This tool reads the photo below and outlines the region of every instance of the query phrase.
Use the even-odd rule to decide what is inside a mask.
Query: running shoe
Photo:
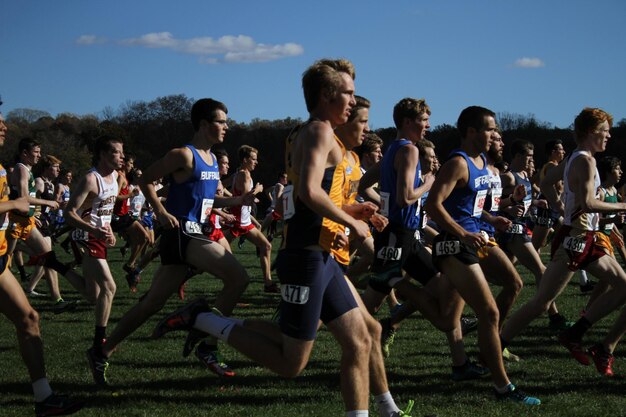
[[[189,331],[184,344],[182,354],[183,357],[188,357],[193,350],[196,345],[203,339],[208,336],[208,334],[199,330],[191,328]]]
[[[391,318],[386,318],[379,321],[382,327],[381,340],[382,355],[387,359],[390,355],[390,350],[395,338],[396,331],[391,327]]]
[[[465,364],[460,366],[453,366],[452,369],[451,379],[456,382],[479,379],[486,376],[490,374],[489,369],[467,360]]]
[[[559,343],[568,349],[572,357],[574,357],[577,361],[583,365],[587,366],[590,364],[590,360],[582,346],[581,340],[574,340],[569,337],[565,331],[564,331],[559,334],[558,339]]]
[[[495,389],[494,391],[495,395],[498,400],[504,400],[527,405],[540,405],[541,401],[537,398],[528,396],[527,394],[520,390],[516,388],[513,384],[509,384],[509,390],[504,393],[498,393]]]
[[[140,273],[135,269],[131,269],[125,265],[123,269],[127,271],[126,279],[129,289],[131,293],[136,293],[138,290],[138,285],[141,280]]]
[[[75,310],[77,306],[77,302],[75,301],[66,301],[62,299],[59,299],[53,306],[53,310],[54,314],[60,314],[66,312],[74,311]]]
[[[402,307],[402,303],[398,303],[390,309],[390,314],[391,316],[395,316],[399,311]]]
[[[199,345],[195,351],[196,357],[211,371],[217,375],[221,377],[233,377],[237,374],[226,364],[222,361],[218,351],[203,351]]]
[[[168,332],[180,330],[190,330],[198,313],[206,311],[211,311],[205,298],[198,298],[171,313],[159,322],[153,331],[152,338],[156,339],[161,337]]]
[[[34,290],[30,290],[32,291],[26,291],[26,295],[29,297],[47,297],[48,295],[48,294],[41,292],[41,293]]]
[[[549,329],[553,331],[563,331],[573,326],[575,322],[568,321],[564,316],[559,313],[549,316]]]
[[[400,410],[396,412],[392,413],[391,417],[411,417],[411,415],[410,414],[414,405],[414,401],[413,400],[409,400],[405,409],[406,410]]]
[[[55,416],[72,414],[80,410],[85,405],[81,402],[75,401],[64,395],[60,395],[52,393],[45,400],[35,403],[35,413],[37,417]]]
[[[465,336],[470,333],[476,330],[477,330],[478,324],[478,319],[475,317],[461,317],[460,321],[461,325],[462,335]]]
[[[238,244],[238,248],[241,249],[242,249],[244,243],[246,239],[245,235],[242,235],[239,239]]]
[[[602,345],[596,344],[589,348],[588,351],[589,354],[593,360],[597,370],[601,375],[609,377],[615,376],[612,368],[615,358],[611,353],[605,351]]]
[[[512,353],[507,349],[509,348],[504,348],[502,355],[503,359],[509,362],[518,362],[520,361],[520,357],[519,356]]]
[[[104,386],[108,385],[108,381],[106,376],[106,372],[108,368],[109,364],[107,358],[97,353],[95,348],[93,347],[87,350],[87,356],[92,375],[95,383],[100,386]]]

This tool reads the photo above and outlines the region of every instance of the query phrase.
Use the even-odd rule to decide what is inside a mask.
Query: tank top
[[[455,188],[443,203],[444,208],[455,221],[457,223],[467,231],[473,233],[479,232],[481,224],[480,220],[490,184],[489,175],[485,156],[482,153],[480,156],[483,162],[483,168],[478,168],[465,152],[459,149],[452,152],[449,157],[460,156],[465,159],[468,169],[468,182],[466,186],[461,188]]]
[[[232,206],[230,210],[232,215],[236,217],[236,222],[241,226],[248,226],[252,223],[251,216],[251,205],[239,205],[237,206]],[[232,190],[235,197],[243,194],[243,190],[237,189],[234,182],[233,183]],[[251,190],[254,186],[254,184],[251,180]]]
[[[78,213],[81,217],[95,227],[104,227],[111,223],[115,203],[118,193],[118,186],[117,182],[118,174],[115,170],[112,176],[113,181],[109,183],[97,172],[96,168],[91,168],[87,174],[94,174],[98,185],[98,194],[93,199],[90,205]]]
[[[291,153],[294,140],[297,136],[299,130],[294,130],[288,138],[286,145],[286,163],[288,176],[292,179],[292,184],[286,187],[283,193],[283,210],[285,222],[284,239],[284,247],[288,249],[300,249],[312,246],[319,246],[325,251],[329,253],[336,234],[343,231],[343,226],[324,217],[313,211],[298,198],[298,189],[300,181],[298,169],[293,167]],[[343,200],[343,176],[336,166],[332,166],[325,169],[322,180],[321,187],[329,196],[331,200],[337,207],[341,207]],[[345,148],[339,139],[335,135],[334,139],[345,156]]]
[[[121,217],[128,214],[130,206],[130,199],[125,199],[115,203],[114,210],[114,215]],[[127,196],[130,192],[130,188],[127,180],[125,186],[119,189],[119,196]]]
[[[28,186],[28,192],[30,197],[36,197],[36,191],[35,180],[33,175],[30,169],[25,165],[21,163],[17,163],[17,165],[21,165],[25,167],[29,173]],[[17,215],[21,217],[33,217],[35,212],[35,205],[30,204],[29,207],[29,211],[26,216],[19,212],[15,211],[11,213]],[[10,199],[17,199],[19,196],[18,191],[16,186],[12,186],[10,190]]]
[[[485,204],[484,209],[494,216],[498,215],[499,206],[502,193],[502,185],[500,175],[488,168],[489,176],[489,187]],[[481,220],[481,229],[487,232],[491,237],[495,232],[495,228],[489,223]]]
[[[420,229],[420,207],[421,203],[420,199],[406,207],[399,207],[396,201],[397,191],[397,173],[394,167],[395,157],[399,149],[403,146],[416,146],[406,138],[393,141],[390,145],[381,162],[381,176],[379,185],[381,198],[381,214],[387,217],[392,224],[402,227],[406,229],[415,230]],[[413,186],[414,189],[419,187],[422,183],[421,178],[421,165],[418,159]]]
[[[218,165],[215,155],[211,153],[212,161],[210,165],[205,162],[199,154],[195,147],[189,144],[185,146],[192,151],[193,157],[193,171],[191,176],[185,181],[181,183],[177,183],[171,178],[169,192],[165,207],[170,214],[180,219],[201,224],[208,224],[212,208],[219,179]]]
[[[564,224],[572,227],[586,231],[594,231],[598,230],[599,222],[599,213],[589,213],[583,212],[582,208],[575,203],[575,194],[569,187],[569,172],[572,161],[581,155],[591,156],[590,152],[583,150],[575,150],[567,160],[563,176],[564,186],[564,191],[562,195],[562,199],[564,203]],[[597,190],[601,183],[597,167],[594,174],[594,190]],[[596,193],[596,198],[598,197]]]
[[[41,198],[45,200],[55,200],[54,185],[51,181],[47,180],[42,177],[42,180],[44,184],[44,190],[41,194]],[[51,208],[48,206],[42,206],[40,211],[44,214],[47,214],[51,212]]]
[[[599,188],[603,191],[604,197],[602,201],[612,203],[617,203],[619,202],[617,193],[613,194],[609,194],[609,190],[605,188],[601,187]],[[615,224],[611,222],[604,225],[603,231],[605,234],[610,236],[611,232],[614,228]],[[610,219],[616,217],[616,213],[607,213],[602,216],[603,218]],[[615,190],[612,187],[611,191]]]
[[[0,215],[0,256],[6,254],[7,248],[7,242],[5,234],[9,224],[8,213],[6,212],[1,214]],[[5,202],[9,200],[9,189],[7,177],[7,172],[0,163],[0,202]]]
[[[515,182],[515,186],[522,184],[525,190],[525,195],[522,201],[524,208],[524,213],[520,216],[511,216],[506,213],[502,211],[499,214],[512,220],[513,223],[520,224],[525,224],[528,216],[529,218],[531,203],[532,205],[532,185],[529,179],[522,176],[515,172],[511,172],[514,178]]]

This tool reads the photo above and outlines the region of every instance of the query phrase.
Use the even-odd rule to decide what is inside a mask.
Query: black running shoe
[[[152,333],[152,338],[156,339],[161,337],[168,332],[179,330],[190,330],[198,313],[206,311],[211,311],[205,298],[198,298],[169,314],[157,324]]]
[[[204,332],[192,328],[189,331],[186,339],[184,344],[182,353],[183,357],[188,357],[193,350],[196,345],[203,339],[209,335]]]
[[[81,402],[71,400],[69,397],[52,393],[52,394],[42,401],[35,403],[35,413],[37,417],[67,415],[72,414],[80,410],[85,405]]]
[[[108,381],[106,375],[107,370],[109,365],[107,358],[97,353],[95,348],[92,347],[87,350],[87,357],[94,381],[96,385],[103,386],[108,386]]]

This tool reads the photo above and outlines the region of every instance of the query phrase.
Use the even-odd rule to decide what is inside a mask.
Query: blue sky
[[[624,20],[626,4],[623,0],[510,0],[386,0],[246,1],[172,0],[60,0],[54,1],[0,0],[0,89],[4,114],[15,108],[35,108],[52,113],[100,114],[107,105],[115,109],[130,100],[150,101],[159,96],[181,93],[194,98],[211,97],[227,103],[230,118],[246,123],[254,118],[271,119],[307,116],[300,85],[301,73],[319,57],[344,57],[353,61],[357,69],[356,90],[373,102],[370,117],[372,128],[392,126],[392,107],[401,97],[424,97],[432,108],[431,125],[454,124],[461,109],[477,103],[498,112],[531,114],[558,127],[568,127],[577,113],[585,106],[602,107],[619,120],[626,117],[626,65]]]

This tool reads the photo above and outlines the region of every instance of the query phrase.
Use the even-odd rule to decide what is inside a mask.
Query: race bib
[[[481,190],[477,191],[476,198],[474,204],[473,213],[473,217],[479,217],[483,214],[482,213],[485,203],[488,191],[486,188],[485,190]]]
[[[84,230],[78,229],[74,229],[72,232],[71,237],[72,235],[72,240],[77,241],[88,241],[88,232]]]
[[[508,231],[506,232],[513,234],[523,234],[524,230],[524,226],[521,224],[512,224]]]
[[[389,215],[389,207],[390,193],[381,191],[380,194],[381,201],[381,205],[380,214],[386,217],[390,216]]]
[[[491,211],[495,212],[499,210],[499,206],[502,194],[502,188],[495,188],[491,190]]]
[[[183,224],[183,229],[186,234],[202,234],[202,228],[200,224],[195,222],[185,221]]]
[[[580,239],[573,237],[569,237],[569,236],[564,239],[563,243],[563,247],[568,250],[579,253],[583,253],[585,248],[586,244],[585,240]]]
[[[302,305],[307,303],[309,298],[310,288],[306,286],[293,285],[285,284],[281,286],[281,294],[282,300],[288,303]]]
[[[208,199],[204,198],[202,202],[201,214],[200,219],[200,223],[203,224],[208,223],[212,208],[213,207],[214,199]]]
[[[439,256],[454,255],[460,253],[460,249],[461,241],[442,241],[436,243],[435,248],[435,255]]]
[[[388,247],[382,247],[377,254],[377,258],[382,260],[391,261],[397,261],[401,259],[402,252],[402,248]]]
[[[295,210],[293,196],[293,185],[289,185],[285,186],[283,192],[282,196],[283,214],[283,218],[286,220],[290,219],[295,214]]]

